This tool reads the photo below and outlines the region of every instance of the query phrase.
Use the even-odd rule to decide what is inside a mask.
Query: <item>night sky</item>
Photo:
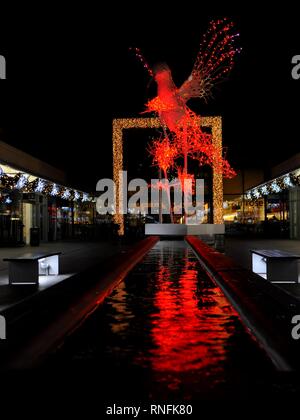
[[[140,47],[150,64],[164,60],[171,68],[175,82],[179,86],[190,74],[202,35],[211,19],[226,16],[234,21],[240,34],[240,45],[243,49],[228,80],[218,86],[208,104],[197,101],[189,103],[192,109],[203,115],[223,115],[224,145],[228,149],[227,156],[235,168],[250,167],[269,167],[299,151],[299,124],[300,80],[292,80],[291,73],[293,56],[300,53],[300,24],[297,20],[297,11],[272,8],[265,12],[252,2],[248,10],[212,7],[207,11],[201,4],[194,10],[190,4],[176,7],[170,3],[169,9],[161,10],[156,2],[146,2],[142,8],[112,6],[110,10],[86,9],[38,11],[29,17],[1,17],[0,51],[7,59],[7,81],[0,81],[1,113],[0,119],[6,141],[66,171],[72,184],[94,190],[97,179],[112,175],[111,129],[112,117],[138,116],[148,98],[155,95],[155,87],[144,69],[128,49],[133,46]],[[136,165],[142,165],[141,157],[136,155]]]

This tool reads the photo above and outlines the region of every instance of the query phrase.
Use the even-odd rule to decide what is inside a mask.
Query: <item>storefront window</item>
[[[266,212],[266,216],[268,220],[277,220],[284,221],[289,219],[289,215],[288,200],[283,197],[268,197],[267,201]]]

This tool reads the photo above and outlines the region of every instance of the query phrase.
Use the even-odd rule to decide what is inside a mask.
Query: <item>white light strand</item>
[[[74,191],[74,200],[76,200],[76,201],[80,199],[80,193],[78,191]]]
[[[255,198],[260,198],[261,195],[258,189],[256,187],[253,191],[253,194]]]
[[[283,178],[283,184],[286,185],[284,186],[288,188],[293,187],[293,184],[291,180],[290,175],[288,175]]]
[[[41,179],[39,179],[37,185],[35,189],[35,192],[37,192],[41,193],[45,187],[45,181]]]
[[[71,194],[69,190],[70,189],[66,189],[63,194],[62,197],[64,199],[69,199],[69,198]]]
[[[56,184],[53,184],[50,194],[53,196],[57,196],[59,192],[59,189]]]
[[[278,193],[282,190],[281,189],[280,186],[275,182],[277,181],[273,181],[271,185],[271,188],[273,192]]]
[[[21,189],[24,188],[27,182],[27,177],[25,175],[21,175],[17,182],[15,186],[17,189]]]

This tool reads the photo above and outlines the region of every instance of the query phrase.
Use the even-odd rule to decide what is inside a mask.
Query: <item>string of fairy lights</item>
[[[13,191],[18,191],[22,193],[38,193],[46,195],[50,197],[55,197],[70,201],[81,202],[90,202],[94,200],[94,197],[85,192],[66,187],[39,177],[32,180],[29,174],[20,172],[14,173],[5,173],[0,166],[0,186],[3,191],[5,191],[5,194],[0,194],[0,202],[7,204],[11,204],[12,200],[9,194]]]
[[[215,170],[215,166],[217,166],[219,161],[222,156],[222,117],[218,116],[209,116],[201,118],[201,123],[202,127],[211,127],[213,146],[214,144],[215,152],[213,158],[213,218],[213,224],[221,224],[224,222],[223,219],[223,174],[219,170]]]
[[[122,188],[121,181],[119,178],[120,171],[123,171],[123,131],[130,129],[157,129],[161,128],[161,123],[159,117],[152,117],[148,118],[129,118],[113,119],[113,177],[116,187],[116,196],[118,197],[117,201],[123,202]],[[213,224],[223,224],[223,176],[220,171],[216,171],[213,163]],[[213,144],[217,152],[214,157],[214,164],[222,154],[222,118],[219,116],[206,116],[201,118],[201,126],[211,128]],[[124,216],[118,211],[119,207],[117,203],[117,211],[114,217],[115,224],[119,224],[119,235],[124,235]]]
[[[243,49],[236,46],[239,33],[235,31],[235,27],[234,23],[225,17],[221,19],[211,21],[207,31],[203,36],[192,73],[193,78],[199,77],[198,78],[203,81],[203,94],[204,98],[210,95],[211,88],[217,83],[228,75],[233,68],[236,55],[240,53]]]
[[[299,170],[297,171],[293,171],[255,187],[247,191],[245,195],[247,200],[255,201],[260,199],[266,196],[274,194],[279,194],[282,192],[294,187],[300,186],[300,174]]]

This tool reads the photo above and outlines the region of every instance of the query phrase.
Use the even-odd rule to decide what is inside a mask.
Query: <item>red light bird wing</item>
[[[178,91],[179,94],[185,102],[192,98],[200,98],[206,100],[210,97],[213,86],[224,79],[229,73],[233,67],[235,55],[241,51],[241,49],[236,48],[236,38],[240,35],[234,32],[234,24],[226,18],[210,22],[207,32],[203,36],[191,75],[182,85]]]

